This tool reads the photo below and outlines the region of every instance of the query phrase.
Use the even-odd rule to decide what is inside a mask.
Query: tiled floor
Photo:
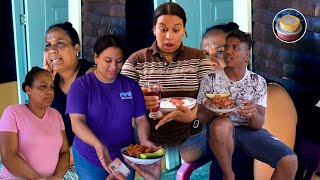
[[[210,163],[207,163],[207,164],[199,168],[193,172],[190,178],[190,180],[205,180],[209,179],[209,173]],[[176,169],[164,172],[163,174],[162,172],[161,180],[174,180],[176,179],[176,175],[178,168],[176,168]],[[319,175],[312,179],[315,180],[320,180],[320,179]],[[142,178],[136,178],[136,180],[142,180]],[[0,161],[0,169],[2,165]]]
[[[190,178],[190,180],[204,180],[209,179],[209,171],[210,163],[207,164],[199,168],[193,172]],[[176,179],[176,175],[178,168],[176,168],[176,169],[168,171],[162,173],[161,180],[174,180]],[[136,178],[136,180],[142,180],[142,178]],[[0,168],[2,165],[0,161],[0,163]]]

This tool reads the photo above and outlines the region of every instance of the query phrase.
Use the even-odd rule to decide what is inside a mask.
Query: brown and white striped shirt
[[[202,59],[206,56],[201,50],[181,45],[177,51],[171,63],[170,63],[160,54],[155,40],[151,47],[140,50],[132,54],[123,65],[121,73],[134,79],[142,86],[148,81],[159,81],[163,88],[161,94],[161,98],[172,97],[191,97],[196,99],[199,88],[200,82],[204,74],[205,74],[212,70],[212,66],[209,59]],[[164,125],[157,130],[154,128],[158,121],[150,120],[150,128],[151,130],[150,139],[158,144],[181,144],[186,139],[190,132],[191,124],[172,121]]]

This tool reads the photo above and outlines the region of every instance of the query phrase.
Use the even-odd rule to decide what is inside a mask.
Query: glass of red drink
[[[148,88],[152,90],[151,91],[147,93],[145,93],[145,96],[158,96],[160,100],[161,98],[161,87],[160,82],[156,81],[151,81],[147,82],[144,86],[144,88]],[[159,107],[150,110],[149,117],[152,118],[159,118],[163,115],[161,111],[160,110],[160,102],[158,106]]]

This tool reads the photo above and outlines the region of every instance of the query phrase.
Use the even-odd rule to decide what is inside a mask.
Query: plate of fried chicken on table
[[[235,99],[232,98],[230,94],[210,94],[209,93],[205,94],[206,98],[203,99],[202,104],[208,109],[214,112],[219,113],[228,113],[236,110],[237,109],[237,105]]]
[[[148,147],[138,144],[132,145],[134,144],[130,144],[130,146],[122,148],[121,151],[123,157],[134,163],[143,165],[152,164],[161,160],[165,153],[165,149],[163,148],[161,148],[157,150],[150,148],[152,147]]]

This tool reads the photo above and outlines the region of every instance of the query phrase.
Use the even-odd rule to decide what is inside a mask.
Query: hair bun
[[[226,25],[229,26],[230,30],[234,30],[239,29],[239,25],[238,24],[233,22],[230,22]]]
[[[24,81],[22,84],[22,89],[25,93],[26,92],[25,87],[26,87],[26,83]]]
[[[68,27],[73,27],[73,25],[69,22],[65,22],[64,25]]]

